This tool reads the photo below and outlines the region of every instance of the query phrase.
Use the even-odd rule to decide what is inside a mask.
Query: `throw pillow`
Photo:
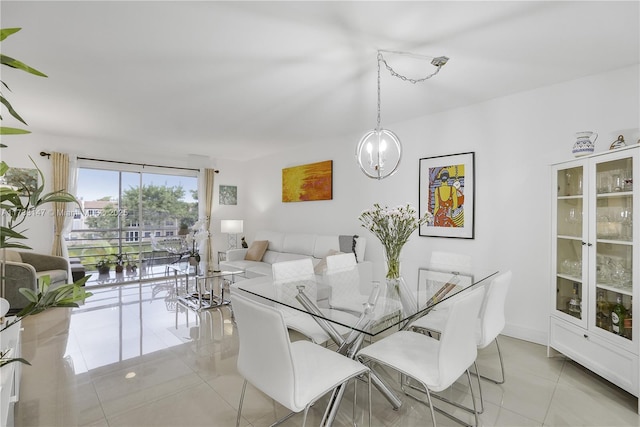
[[[250,246],[245,255],[245,260],[257,261],[261,261],[268,247],[268,243],[267,239],[262,241],[256,241],[252,242]]]
[[[327,267],[327,257],[330,256],[335,255],[343,253],[342,252],[331,249],[332,250],[329,250],[326,256],[320,260],[320,261],[314,268],[314,273],[318,275],[322,275],[325,271]]]
[[[359,262],[357,258],[356,250],[356,246],[358,235],[352,235],[354,236],[346,235],[339,235],[339,241],[340,251],[346,253],[353,252],[356,257],[356,262]]]

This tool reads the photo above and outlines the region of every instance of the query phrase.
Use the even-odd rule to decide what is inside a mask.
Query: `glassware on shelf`
[[[604,193],[609,193],[611,190],[610,177],[608,173],[602,172],[598,172],[597,177],[598,181],[597,188],[597,193],[601,194]]]
[[[612,174],[612,187],[614,192],[619,192],[623,190],[624,184],[624,179],[623,181],[622,176],[619,172],[621,171],[617,171],[617,173]]]

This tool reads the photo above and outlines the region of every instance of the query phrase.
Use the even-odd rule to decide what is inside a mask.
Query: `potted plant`
[[[9,248],[32,249],[23,242],[27,239],[23,230],[16,230],[35,209],[44,204],[54,202],[70,202],[75,203],[80,207],[78,200],[72,195],[63,190],[49,193],[44,192],[44,175],[31,158],[41,179],[41,185],[34,189],[30,189],[24,182],[16,188],[5,185],[0,185],[0,214],[3,218],[2,225],[0,229],[0,249],[2,249],[2,267],[0,279],[4,287],[4,271],[5,249]],[[38,282],[38,289],[20,288],[19,291],[30,303],[12,319],[5,319],[0,317],[0,333],[14,325],[27,316],[40,313],[50,308],[57,307],[78,307],[78,303],[93,295],[85,290],[84,285],[90,276],[86,276],[73,283],[51,289],[49,276],[43,276]],[[46,77],[43,73],[13,58],[0,53],[0,63],[15,69],[19,69],[37,76]],[[8,350],[0,349],[0,367],[16,361],[29,364],[24,358],[11,358]],[[6,108],[12,117],[26,125],[26,123],[13,108],[4,95],[0,93],[0,101]],[[17,135],[30,132],[27,130],[4,126],[0,126],[0,135]],[[0,160],[0,184],[5,182],[5,174],[10,168],[6,162]],[[0,29],[0,41],[20,30],[20,28]],[[3,316],[10,308],[7,300],[0,298],[0,304]],[[8,84],[1,80],[2,86],[9,90]],[[26,196],[19,195],[24,191]],[[0,148],[7,147],[3,143]]]
[[[124,269],[124,267],[126,260],[127,256],[128,255],[120,253],[122,254],[116,254],[114,255],[115,259],[115,272],[118,273],[122,273]]]
[[[105,257],[101,259],[96,263],[96,267],[100,275],[107,274],[109,274],[110,270],[111,263],[107,257]]]
[[[133,273],[137,270],[137,265],[136,261],[134,257],[131,257],[127,254],[125,254],[126,261],[125,266],[126,272],[129,273]]]

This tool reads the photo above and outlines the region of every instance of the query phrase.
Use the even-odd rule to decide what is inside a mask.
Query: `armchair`
[[[3,297],[8,300],[11,306],[11,312],[16,312],[25,307],[28,303],[27,299],[19,293],[19,288],[29,288],[37,291],[38,279],[47,275],[51,278],[51,286],[54,287],[68,283],[68,275],[69,265],[66,258],[30,252],[21,252],[10,250],[6,250],[5,286],[5,294]]]

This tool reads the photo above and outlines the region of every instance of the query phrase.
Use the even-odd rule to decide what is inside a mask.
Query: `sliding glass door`
[[[81,167],[79,171],[77,196],[81,203],[84,212],[75,214],[72,232],[67,236],[70,256],[79,259],[89,273],[109,266],[112,273],[117,269],[119,273],[134,275],[142,269],[177,261],[173,249],[178,248],[183,240],[180,236],[185,235],[198,218],[197,183],[197,171],[181,171],[177,176],[175,171],[156,168],[151,172],[144,170],[99,169],[94,167]]]

